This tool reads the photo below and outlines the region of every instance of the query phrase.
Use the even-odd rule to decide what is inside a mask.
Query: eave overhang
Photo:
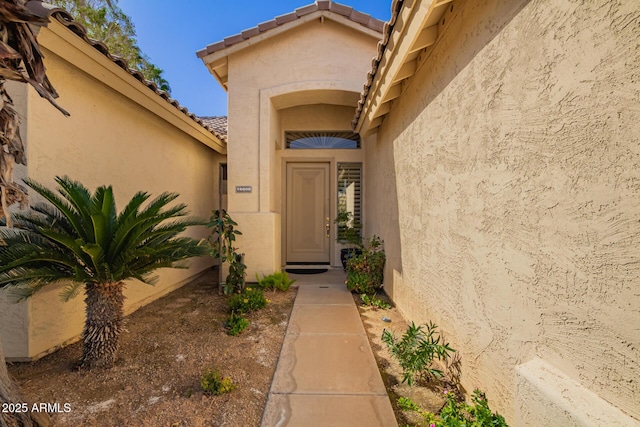
[[[169,102],[138,80],[127,71],[119,66],[90,44],[55,19],[51,19],[45,30],[40,31],[38,38],[43,49],[52,53],[63,59],[98,81],[110,87],[114,90],[177,128],[205,145],[222,154],[226,154],[226,142],[222,140],[209,129],[204,127],[186,112]]]
[[[394,0],[391,19],[385,26],[385,32],[378,48],[378,55],[374,60],[362,93],[352,125],[355,131],[365,136],[375,133],[387,114],[392,110],[394,101],[402,95],[410,79],[429,57],[429,53],[448,25],[449,17],[453,12],[453,0]]]
[[[321,21],[330,20],[370,36],[378,40],[381,38],[383,23],[365,14],[335,3],[331,3],[331,8],[340,7],[339,11],[327,10],[317,10],[310,13],[303,8],[289,14],[281,16],[231,37],[226,38],[222,41],[211,45],[197,52],[197,55],[224,89],[228,91],[228,59],[230,55],[313,21]]]

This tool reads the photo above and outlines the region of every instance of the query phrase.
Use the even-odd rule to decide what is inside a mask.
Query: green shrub
[[[217,371],[207,369],[201,379],[201,386],[203,390],[206,394],[215,395],[221,395],[233,391],[236,387],[236,386],[229,377],[224,377]]]
[[[361,294],[360,297],[364,305],[365,305],[376,308],[383,309],[390,309],[391,305],[385,301],[379,298],[374,295],[370,296],[366,294]]]
[[[405,411],[409,411],[422,412],[422,409],[414,402],[409,398],[404,397],[400,397],[398,400],[398,404],[399,408]]]
[[[254,288],[247,287],[244,291],[233,295],[228,300],[228,304],[232,312],[241,313],[245,313],[258,310],[263,308],[267,305],[267,301],[262,290]]]
[[[446,392],[446,403],[438,415],[426,411],[410,399],[403,397],[398,398],[398,404],[399,408],[405,411],[414,411],[421,415],[431,427],[509,427],[503,417],[497,413],[493,413],[489,407],[486,397],[481,391],[476,389],[473,393],[472,398],[472,404],[470,405],[463,401],[458,401],[454,392]]]
[[[476,389],[473,393],[472,398],[472,404],[470,405],[463,401],[459,403],[453,393],[447,393],[447,399],[445,405],[438,416],[434,418],[433,426],[437,427],[506,427],[508,426],[505,420],[501,415],[492,412],[489,406],[485,395],[481,391]],[[432,416],[433,414],[426,414]]]
[[[274,272],[272,275],[264,276],[261,280],[256,272],[256,277],[258,284],[258,286],[264,290],[272,290],[287,291],[292,284],[296,282],[296,280],[291,280],[289,277],[287,272]]]
[[[403,378],[402,383],[407,382],[411,387],[415,376],[428,377],[443,377],[443,372],[431,366],[435,358],[439,360],[444,360],[449,357],[449,353],[456,352],[444,340],[440,343],[442,337],[436,332],[437,326],[432,323],[417,326],[412,322],[405,332],[401,339],[397,340],[391,331],[383,330],[382,340],[388,347],[393,356],[398,360],[403,371]]]
[[[228,295],[238,291],[243,291],[245,284],[245,274],[246,266],[243,261],[244,254],[238,254],[234,245],[237,236],[243,234],[234,228],[239,224],[237,224],[225,210],[214,210],[207,226],[212,229],[211,234],[208,239],[210,255],[215,259],[220,259],[221,263],[220,270],[223,262],[229,262],[229,273],[225,281],[220,284],[225,294]],[[222,281],[221,275],[219,280]]]
[[[384,276],[384,267],[386,259],[382,241],[378,236],[374,236],[363,246],[361,255],[356,255],[349,259],[347,263],[347,278],[346,285],[349,290],[361,294],[374,295],[378,289],[382,288]]]
[[[230,258],[231,260],[229,264],[229,273],[223,285],[223,290],[226,296],[236,292],[241,292],[245,286],[245,271],[247,267],[243,262],[244,254],[233,253]]]
[[[225,324],[228,329],[227,333],[232,336],[236,336],[243,332],[250,324],[249,320],[236,313],[234,310],[231,314],[227,320]]]

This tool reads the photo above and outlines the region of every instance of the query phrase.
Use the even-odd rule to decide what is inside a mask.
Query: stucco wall
[[[207,218],[218,203],[218,165],[225,158],[133,101],[114,91],[110,86],[119,79],[107,73],[98,80],[82,72],[78,68],[47,49],[47,29],[43,29],[39,39],[43,46],[48,75],[60,94],[59,103],[72,114],[67,119],[30,89],[19,89],[15,96],[23,107],[22,132],[27,150],[28,166],[18,168],[16,175],[29,177],[49,186],[54,186],[54,176],[67,175],[93,190],[100,185],[113,185],[119,210],[123,209],[127,201],[139,190],[148,191],[154,197],[165,191],[180,193],[177,202],[186,203],[192,215]],[[77,339],[84,323],[83,294],[67,304],[59,301],[59,287],[42,291],[27,302],[6,310],[4,304],[0,309],[0,324],[5,354],[9,359],[38,357],[64,342]],[[158,283],[153,287],[132,281],[127,285],[125,308],[127,313],[165,294],[212,265],[211,259],[205,258],[191,260],[189,269],[161,271]],[[188,232],[193,238],[205,237],[209,232],[204,226]],[[29,340],[15,343],[13,338],[26,332]],[[20,319],[12,317],[16,310],[21,310]]]
[[[456,12],[446,32],[410,81],[385,121],[367,155],[369,218],[381,218],[397,204],[402,263],[392,290],[397,305],[408,318],[419,322],[434,320],[462,357],[462,385],[468,390],[482,386],[494,407],[518,425],[534,425],[545,401],[522,384],[523,373],[517,382],[515,368],[537,358],[561,372],[573,387],[586,390],[639,421],[640,417],[640,297],[637,286],[640,279],[640,223],[637,216],[640,206],[640,108],[640,95],[638,35],[639,5],[635,2],[597,0],[564,2],[483,0],[455,2]],[[394,221],[380,221],[378,232],[388,241],[397,237]],[[604,425],[589,417],[590,404],[581,404],[570,410],[587,413],[576,425]],[[394,277],[397,260],[388,267],[387,279]],[[560,392],[554,398],[556,403],[569,397]],[[552,425],[570,425],[557,418],[551,420]],[[371,180],[377,173],[379,186]]]
[[[254,277],[255,272],[268,273],[280,268],[284,261],[281,257],[281,195],[283,190],[281,153],[275,152],[282,147],[282,126],[301,126],[305,129],[348,130],[359,91],[375,51],[377,39],[326,18],[322,24],[318,19],[231,54],[228,59],[229,74],[229,141],[229,212],[236,218],[243,234],[238,241],[238,248],[246,253],[247,277]],[[234,193],[237,185],[252,185],[252,193]],[[310,157],[327,157],[326,153],[313,152]],[[347,98],[352,107],[348,113],[344,107]],[[277,235],[278,244],[272,247],[270,242]],[[309,152],[298,156],[310,159]]]

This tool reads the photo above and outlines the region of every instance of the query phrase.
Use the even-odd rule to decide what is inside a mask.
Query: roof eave
[[[197,55],[203,62],[221,85],[227,91],[228,71],[228,57],[233,54],[248,48],[269,39],[313,21],[327,19],[339,23],[357,31],[379,40],[382,36],[381,32],[370,27],[354,21],[338,13],[328,10],[318,10],[316,11],[279,25],[273,26],[262,32],[254,32],[248,30],[239,35],[229,37],[223,41],[210,45],[205,49],[198,51]],[[241,39],[242,34],[249,34],[248,38]],[[229,40],[229,46],[225,45],[225,40]]]
[[[392,9],[392,17],[385,27],[386,31],[378,50],[378,56],[374,59],[352,123],[354,130],[365,136],[375,133],[393,107],[394,102],[402,95],[410,79],[427,59],[433,47],[449,25],[448,17],[454,13],[454,0],[409,1],[395,0]]]
[[[73,64],[86,74],[98,78],[117,92],[143,107],[205,145],[222,154],[226,154],[226,143],[210,129],[202,125],[202,121],[182,107],[170,98],[166,99],[139,81],[130,73],[76,34],[56,19],[52,19],[46,27],[48,31],[40,32],[39,39],[42,48]]]

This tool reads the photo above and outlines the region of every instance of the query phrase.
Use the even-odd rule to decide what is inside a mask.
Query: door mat
[[[288,273],[295,274],[302,274],[300,275],[307,274],[317,274],[324,273],[328,271],[328,269],[321,269],[323,268],[315,269],[301,269],[290,268],[286,269],[287,274]]]

